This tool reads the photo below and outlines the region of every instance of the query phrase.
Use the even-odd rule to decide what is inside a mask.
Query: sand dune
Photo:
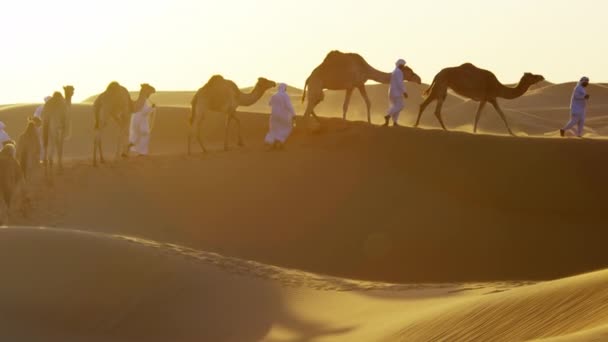
[[[181,101],[189,96],[183,93],[158,93],[159,111],[152,139],[153,157],[114,162],[96,169],[91,166],[92,110],[90,104],[73,105],[73,133],[66,145],[67,168],[50,186],[40,181],[31,184],[32,208],[27,217],[10,217],[13,225],[71,228],[79,231],[24,229],[0,230],[0,263],[4,276],[0,286],[0,300],[3,304],[0,340],[21,341],[107,341],[201,341],[380,341],[493,340],[583,341],[602,340],[608,333],[606,271],[528,286],[530,281],[546,281],[607,268],[605,223],[607,147],[604,139],[558,139],[551,137],[568,116],[559,92],[569,93],[568,86],[547,84],[516,101],[504,102],[510,121],[522,138],[411,128],[388,129],[331,118],[324,119],[324,130],[311,136],[298,126],[284,152],[265,153],[262,140],[268,125],[264,100],[249,110],[262,113],[241,113],[246,148],[222,152],[224,117],[211,114],[205,122],[204,136],[211,153],[185,156],[189,109]],[[444,116],[451,128],[470,132],[475,104],[450,95]],[[36,105],[16,105],[0,108],[0,119],[8,124],[8,132],[16,139]],[[590,136],[601,138],[608,123],[602,88],[597,86],[589,117]],[[329,92],[318,113],[340,118],[344,92]],[[377,122],[386,103],[386,86],[368,86]],[[502,133],[505,128],[490,108],[482,120],[482,132]],[[424,87],[409,87],[411,98],[403,123],[413,122],[416,102]],[[362,100],[354,95],[350,119],[361,119],[364,114]],[[116,131],[110,126],[103,137],[107,155],[111,155]],[[429,128],[435,127],[431,110],[423,123]],[[294,102],[301,94],[298,89],[290,89]],[[382,282],[414,283],[419,285],[395,285]],[[229,139],[234,146],[236,138],[232,130]]]
[[[210,116],[206,123],[205,138],[212,153],[202,156],[185,157],[188,110],[177,108],[161,108],[152,141],[152,151],[166,156],[115,163],[95,171],[90,165],[90,137],[91,117],[86,106],[78,106],[73,136],[66,146],[67,157],[79,159],[57,180],[54,188],[41,187],[35,195],[35,208],[28,219],[14,218],[14,224],[43,225],[136,235],[294,268],[349,277],[389,281],[443,281],[517,279],[551,279],[594,270],[608,265],[603,243],[607,237],[602,227],[607,189],[605,179],[606,143],[596,140],[516,138],[414,129],[385,129],[333,119],[326,120],[326,132],[312,136],[296,130],[286,153],[265,153],[262,140],[267,126],[267,115],[241,113],[246,148],[222,153],[223,117]],[[107,148],[114,133],[108,132]],[[235,147],[234,130],[230,142]]]
[[[194,250],[185,247],[116,235],[105,235],[75,231],[29,228],[5,229],[0,229],[0,266],[3,272],[0,295],[4,310],[0,339],[14,341],[212,341],[421,341],[456,340],[529,341],[545,338],[558,342],[561,335],[567,340],[576,335],[579,341],[590,341],[592,337],[605,336],[608,308],[608,272],[600,272],[562,280],[531,285],[519,283],[492,283],[429,285],[397,285],[346,280],[275,267]]]

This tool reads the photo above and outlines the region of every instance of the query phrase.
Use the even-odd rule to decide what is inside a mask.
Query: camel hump
[[[460,66],[461,68],[478,69],[475,65],[469,62],[468,62],[466,63],[465,63]]]
[[[214,75],[208,80],[207,84],[213,84],[219,82],[221,82],[225,81],[224,77],[221,75]]]
[[[322,64],[332,64],[350,62],[355,61],[359,62],[360,61],[366,62],[361,55],[354,53],[345,53],[338,50],[333,50],[327,54]]]
[[[106,90],[109,91],[113,91],[121,88],[121,86],[118,82],[114,81],[107,86]]]

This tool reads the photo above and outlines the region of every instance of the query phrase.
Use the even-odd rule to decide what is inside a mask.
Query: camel
[[[414,128],[419,125],[422,114],[429,104],[435,100],[438,102],[436,107],[435,114],[442,128],[447,131],[441,116],[441,110],[447,95],[448,87],[460,95],[479,102],[474,124],[474,133],[476,133],[479,120],[486,103],[491,103],[503,121],[510,135],[514,135],[507,121],[504,113],[498,103],[497,98],[514,99],[523,96],[531,86],[544,80],[543,76],[530,73],[525,73],[517,86],[513,88],[505,86],[499,82],[495,75],[490,71],[478,68],[472,64],[466,63],[461,66],[443,69],[436,75],[430,87],[425,92],[426,99],[420,106],[419,113]]]
[[[137,101],[133,102],[127,89],[116,82],[111,82],[103,93],[98,96],[94,103],[95,125],[93,161],[93,165],[97,167],[97,152],[99,152],[100,163],[104,163],[101,134],[107,123],[111,118],[118,126],[119,132],[116,153],[117,161],[121,156],[127,158],[129,148],[128,141],[128,137],[131,114],[137,110],[136,106],[141,105],[153,94],[156,92],[155,88],[146,83],[142,84]]]
[[[25,216],[29,201],[26,193],[25,184],[25,180],[19,163],[15,157],[16,151],[15,145],[11,143],[7,143],[0,152],[0,170],[3,170],[0,174],[0,225],[4,225],[8,224],[8,220],[11,209],[16,208],[20,209]]]
[[[72,100],[75,90],[74,86],[68,85],[63,87],[65,100],[66,101],[67,111],[67,125],[68,127],[66,129],[67,137],[71,136],[72,129],[71,120],[71,114]]]
[[[368,64],[362,56],[354,53],[343,53],[339,51],[331,51],[320,65],[316,67],[306,81],[302,98],[302,102],[305,102],[308,87],[308,102],[304,116],[306,118],[312,114],[318,123],[319,121],[314,109],[324,98],[323,89],[336,90],[345,90],[346,94],[343,106],[343,118],[345,121],[351,96],[354,89],[358,89],[366,104],[367,110],[367,117],[368,123],[371,123],[371,102],[368,96],[365,88],[365,84],[369,79],[384,84],[389,84],[391,80],[391,73],[387,73],[379,71]],[[421,79],[410,67],[405,67],[403,72],[404,76],[404,80],[414,82],[420,85]]]
[[[45,172],[49,178],[52,174],[54,159],[54,154],[57,153],[59,171],[63,168],[62,160],[63,154],[63,146],[69,124],[68,121],[68,105],[65,99],[61,93],[55,92],[51,98],[45,104],[42,113],[42,122],[43,128],[42,130],[43,140]]]
[[[24,132],[19,138],[16,153],[17,159],[22,169],[23,174],[26,179],[30,179],[34,170],[39,166],[40,152],[41,149],[37,130],[41,123],[40,118],[32,117],[28,119],[28,123]]]
[[[191,154],[191,141],[195,135],[201,148],[205,153],[206,151],[201,135],[202,123],[205,117],[212,112],[226,114],[225,132],[224,137],[224,150],[228,150],[228,133],[231,122],[235,121],[237,125],[238,137],[238,146],[244,145],[241,133],[241,125],[240,120],[236,115],[236,109],[240,106],[250,106],[257,102],[267,90],[276,87],[276,83],[264,78],[259,78],[253,90],[249,93],[242,93],[234,82],[223,78],[221,75],[213,75],[203,87],[199,89],[193,98],[191,103],[192,107],[190,122],[191,127],[188,138],[188,154]]]

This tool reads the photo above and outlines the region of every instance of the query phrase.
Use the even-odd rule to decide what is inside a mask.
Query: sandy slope
[[[433,281],[555,278],[608,266],[604,243],[607,234],[604,229],[607,186],[605,172],[607,161],[605,141],[566,139],[515,138],[413,129],[384,129],[330,119],[323,134],[310,136],[297,131],[285,153],[267,153],[261,145],[268,119],[265,115],[242,114],[246,148],[227,153],[221,152],[222,117],[209,117],[206,139],[212,152],[205,156],[184,157],[187,111],[162,108],[152,142],[152,150],[172,156],[122,162],[94,170],[88,161],[77,162],[56,180],[55,188],[39,187],[35,194],[35,208],[28,219],[15,218],[14,223],[55,226],[135,235],[306,270],[351,277],[392,281]],[[66,149],[71,157],[90,156],[90,141],[86,134],[91,118],[84,115],[75,120],[75,132]]]
[[[581,336],[580,341],[590,341],[584,337],[601,336],[608,321],[608,273],[604,272],[535,285],[507,284],[420,285],[411,286],[352,281],[279,268],[198,251],[178,246],[120,236],[60,230],[18,228],[0,230],[0,268],[3,272],[3,280],[0,284],[0,298],[3,304],[0,339],[14,341],[218,341],[423,341],[454,340],[521,341],[575,334]]]
[[[518,132],[540,136],[516,138],[409,128],[386,129],[328,118],[321,133],[311,136],[297,129],[284,152],[265,153],[262,142],[269,118],[263,114],[241,113],[246,148],[222,152],[223,117],[209,116],[204,131],[211,153],[185,156],[188,109],[183,106],[161,106],[152,141],[155,157],[115,162],[97,169],[90,166],[92,117],[90,105],[74,105],[74,131],[65,149],[70,165],[50,186],[39,181],[32,184],[33,208],[28,217],[12,217],[13,224],[77,229],[95,234],[44,230],[0,231],[0,266],[4,276],[0,288],[2,340],[21,341],[94,339],[120,341],[145,340],[322,341],[429,340],[508,340],[588,341],[606,336],[606,272],[509,290],[517,285],[513,280],[549,280],[607,268],[605,223],[608,156],[604,139],[554,139],[549,137],[563,121],[564,105],[553,100],[560,86],[547,84],[507,108]],[[8,124],[10,135],[16,136],[35,106],[0,107],[0,119]],[[320,276],[290,269],[368,280],[412,283],[509,281],[505,283],[406,287]],[[452,115],[473,105],[454,96],[445,110],[449,124],[470,130],[470,117]],[[600,95],[590,114],[591,127],[599,134],[606,124]],[[484,132],[503,132],[502,124],[490,109],[483,121]],[[328,94],[327,113],[339,116],[343,93]],[[380,108],[386,91],[381,86],[371,86],[369,90]],[[128,242],[112,235],[133,236],[160,242]],[[279,266],[231,259],[200,251],[208,251]],[[109,155],[115,131],[108,129],[105,141]],[[598,96],[604,90],[600,87],[589,89]],[[404,121],[413,120],[412,113],[404,114]]]

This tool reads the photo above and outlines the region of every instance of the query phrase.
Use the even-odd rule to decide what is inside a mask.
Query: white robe
[[[4,144],[5,143],[11,140],[10,136],[6,132],[5,130],[6,126],[3,122],[0,122],[0,150],[3,148]]]
[[[571,117],[569,122],[562,128],[565,132],[575,127],[576,127],[576,136],[581,137],[584,132],[584,128],[586,117],[586,109],[587,99],[585,98],[587,94],[585,87],[582,86],[582,82],[579,82],[575,88],[572,95],[571,102]]]
[[[267,144],[273,144],[277,142],[285,143],[291,133],[293,126],[293,119],[295,115],[295,111],[290,98],[286,91],[287,88],[285,84],[279,84],[279,89],[277,93],[272,96],[269,104],[272,108],[269,125],[269,131],[264,139]]]
[[[394,123],[398,123],[399,116],[401,111],[405,108],[404,94],[406,90],[404,82],[403,72],[397,67],[393,72],[391,76],[391,81],[389,91],[389,97],[390,107],[387,112],[387,116],[391,117]]]
[[[45,160],[44,155],[45,157],[45,153],[43,144],[42,129],[42,125],[39,125],[41,126],[36,128],[36,132],[37,132],[40,144],[40,159],[41,161]],[[42,113],[44,108],[44,104],[36,108],[36,109],[33,115],[36,118],[40,119],[40,122],[42,122]]]
[[[131,151],[140,155],[148,155],[151,130],[151,122],[150,117],[153,113],[155,109],[146,101],[140,111],[137,112],[132,115],[130,125],[130,131],[129,140],[132,145]]]

